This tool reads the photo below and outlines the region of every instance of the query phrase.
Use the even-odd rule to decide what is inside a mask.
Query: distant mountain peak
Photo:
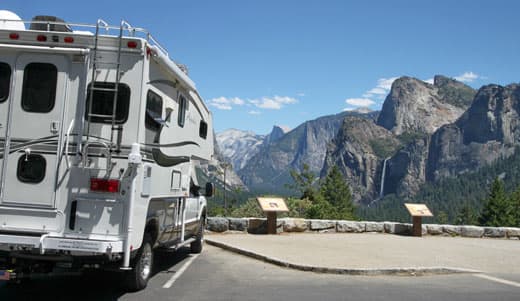
[[[266,144],[274,142],[278,140],[285,135],[287,131],[286,131],[280,126],[275,125],[269,135],[267,135],[265,142]]]
[[[235,129],[229,129],[216,134],[216,139],[219,147],[224,158],[232,163],[233,169],[237,171],[244,167],[248,160],[258,152],[263,143],[266,138],[264,135],[258,135],[251,131],[246,131]]]

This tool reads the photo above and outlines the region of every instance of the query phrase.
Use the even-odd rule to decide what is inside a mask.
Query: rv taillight
[[[129,41],[127,44],[128,48],[137,48],[137,42],[133,41]]]
[[[19,34],[17,33],[10,33],[9,36],[10,39],[14,40],[18,40],[19,38]]]
[[[119,192],[120,182],[119,180],[111,179],[105,179],[91,178],[90,181],[90,190],[93,191],[104,192],[115,193]]]
[[[72,37],[65,37],[64,40],[65,43],[72,43],[74,42],[74,38]]]
[[[42,42],[48,41],[47,40],[47,36],[43,35],[38,35],[37,37],[37,41]]]

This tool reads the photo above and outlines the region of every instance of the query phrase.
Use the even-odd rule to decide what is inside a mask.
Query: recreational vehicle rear
[[[138,290],[146,287],[153,263],[153,249],[158,247],[175,249],[190,243],[192,252],[201,252],[206,212],[206,196],[212,196],[212,183],[200,190],[195,171],[198,162],[212,160],[213,152],[212,116],[184,69],[171,60],[165,49],[144,29],[133,27],[123,20],[119,26],[111,26],[100,19],[93,25],[67,23],[55,17],[39,16],[30,21],[23,21],[11,12],[1,11],[0,19],[0,273],[3,279],[17,280],[38,273],[51,273],[59,268],[75,271],[96,267],[122,271],[130,289]]]

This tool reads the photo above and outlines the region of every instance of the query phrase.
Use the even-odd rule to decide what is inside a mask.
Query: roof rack
[[[58,27],[63,28],[69,28],[73,31],[70,33],[81,33],[81,31],[90,30],[96,30],[97,24],[72,23],[68,22],[60,22],[58,18],[54,18],[57,20],[29,20],[31,21],[23,20],[0,19],[0,22],[4,21],[21,23],[29,27],[38,28],[38,31],[56,31],[54,29]],[[153,37],[149,31],[143,28],[135,27],[124,21],[125,25],[123,32],[123,37],[131,37],[145,39],[150,45],[155,46],[169,58],[169,52]],[[122,25],[110,25],[106,22],[100,19],[98,22],[102,23],[101,29],[105,31],[105,36],[119,37],[119,32]],[[34,29],[25,29],[29,31],[34,31]],[[90,33],[94,36],[94,32]]]

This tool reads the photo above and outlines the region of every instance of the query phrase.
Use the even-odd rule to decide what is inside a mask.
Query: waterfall
[[[390,158],[385,158],[383,162],[382,174],[381,177],[380,188],[380,192],[379,196],[381,199],[384,195],[384,186],[385,180],[386,166],[387,160]]]

